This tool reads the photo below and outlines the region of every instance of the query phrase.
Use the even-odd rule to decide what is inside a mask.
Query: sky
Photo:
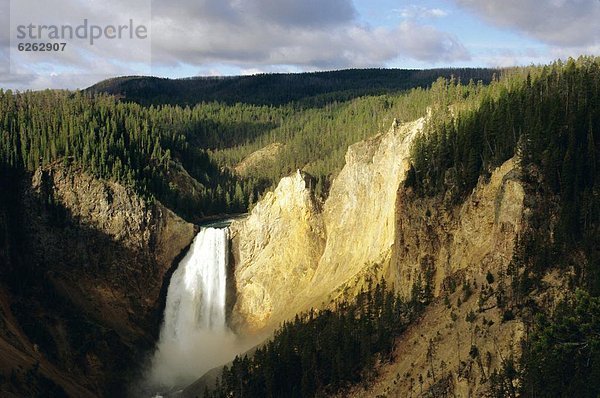
[[[104,78],[127,75],[150,75],[173,78],[283,72],[295,72],[374,67],[405,68],[468,67],[496,67],[549,63],[555,59],[600,54],[600,0],[237,0],[0,0],[0,88],[22,90],[52,88],[74,89],[87,87]],[[59,44],[66,43],[62,51],[20,51],[19,46],[35,43]],[[75,29],[85,24],[79,37],[65,37],[65,25]],[[91,44],[92,24],[102,34]],[[59,37],[49,35],[52,26],[62,30]],[[114,37],[121,26],[121,37]]]

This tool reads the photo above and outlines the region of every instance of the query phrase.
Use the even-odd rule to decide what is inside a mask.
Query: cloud
[[[342,24],[351,21],[356,15],[356,11],[351,1],[343,0],[330,0],[326,1],[318,0],[251,0],[242,2],[246,7],[241,9],[250,11],[253,17],[257,19],[275,23],[284,26],[295,26],[318,27]]]
[[[119,41],[105,42],[100,45],[56,55],[46,63],[39,63],[33,54],[16,54],[12,60],[13,70],[30,78],[9,76],[0,68],[0,85],[13,86],[15,81],[28,82],[25,88],[41,88],[43,84],[62,85],[72,88],[92,79],[74,75],[106,75],[147,74],[152,72],[140,72],[140,67],[151,66],[163,71],[173,68],[189,70],[201,70],[219,65],[239,70],[294,71],[361,67],[384,66],[397,60],[416,60],[432,64],[469,59],[469,52],[455,36],[416,20],[404,20],[395,27],[374,27],[360,22],[352,0],[215,0],[174,0],[169,2],[157,1],[152,2],[151,39],[151,53]],[[134,0],[135,4],[118,0],[92,1],[70,0],[49,0],[57,7],[37,7],[34,0],[19,0],[24,14],[45,24],[80,23],[85,16],[98,25],[117,23],[130,18],[143,20],[152,0]],[[442,9],[415,9],[420,15],[434,17],[446,15]],[[7,41],[7,34],[0,34],[0,44]],[[73,76],[72,84],[67,83],[70,72]]]
[[[99,77],[104,78],[118,74],[136,74],[142,71],[150,72],[151,58],[151,44],[149,39],[142,43],[130,39],[125,32],[124,38],[111,40],[104,38],[96,41],[90,46],[89,29],[87,39],[71,39],[67,36],[55,41],[48,35],[49,27],[56,26],[60,32],[62,26],[68,25],[74,30],[83,25],[100,27],[126,25],[131,18],[135,25],[150,25],[151,9],[150,0],[131,0],[125,4],[116,0],[96,1],[66,0],[48,0],[42,8],[36,0],[14,0],[10,2],[3,2],[0,36],[0,86],[22,89],[38,89],[47,87],[60,88],[81,88],[87,86]],[[17,43],[67,43],[63,50],[55,51],[19,51]],[[41,29],[45,34],[41,40],[28,37],[19,37],[17,27],[22,24],[26,29],[30,24]],[[36,37],[38,32],[34,29]]]
[[[423,19],[440,18],[448,16],[448,11],[438,8],[430,8],[413,5],[412,6],[393,10],[393,11],[399,14],[401,18],[410,19]]]
[[[217,24],[197,29],[187,33],[188,40],[184,41],[177,39],[184,33],[175,31],[169,36],[162,36],[154,41],[153,60],[160,60],[195,64],[202,63],[231,63],[248,67],[266,65],[295,65],[307,68],[333,68],[379,66],[399,57],[434,62],[469,59],[468,51],[455,37],[431,27],[410,23],[403,23],[395,28],[373,28],[357,25],[342,26],[336,29],[291,29],[278,26],[258,26],[247,25],[242,29]]]
[[[518,30],[551,46],[581,48],[597,46],[599,42],[600,32],[600,0],[550,0],[546,1],[534,0],[453,0],[459,5],[480,15],[497,26]]]
[[[356,20],[356,12],[350,0],[334,0],[326,2],[312,0],[301,2],[294,0],[232,0],[221,2],[223,9],[217,19],[212,12],[202,12],[202,7],[210,8],[211,0],[205,0],[200,7],[196,6],[193,15],[181,15],[177,10],[185,7],[189,0],[177,0],[177,4],[162,5],[156,12],[153,21],[153,59],[163,64],[174,63],[233,63],[245,69],[260,68],[270,65],[294,65],[306,69],[380,66],[399,57],[434,62],[467,59],[469,54],[457,38],[435,28],[416,23],[402,24],[394,28],[379,28],[359,24]]]

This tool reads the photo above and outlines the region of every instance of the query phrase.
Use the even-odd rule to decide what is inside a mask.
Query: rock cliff
[[[448,205],[442,198],[423,199],[415,197],[410,189],[398,191],[396,214],[397,224],[392,265],[386,276],[395,282],[395,287],[407,297],[420,276],[422,285],[429,284],[434,295],[440,295],[448,283],[447,278],[451,278],[459,272],[463,278],[481,280],[487,271],[497,271],[506,266],[512,258],[513,250],[522,227],[525,191],[519,180],[519,173],[515,159],[510,159],[494,171],[488,181],[481,179],[472,193],[461,205],[455,206]]]
[[[416,292],[431,292],[432,302],[418,321],[398,340],[395,355],[398,360],[383,366],[379,371],[380,377],[367,389],[354,389],[348,396],[358,397],[383,396],[409,396],[423,393],[429,396],[485,396],[488,390],[491,374],[502,366],[503,361],[518,357],[524,326],[521,320],[511,318],[499,303],[511,295],[508,271],[519,236],[526,227],[527,212],[524,187],[519,178],[519,170],[515,160],[510,159],[494,171],[488,181],[481,179],[472,193],[460,206],[450,206],[442,198],[420,199],[409,190],[399,190],[397,206],[397,231],[391,266],[386,276],[407,299]]]
[[[346,164],[332,185],[329,196],[322,207],[314,200],[310,184],[301,173],[283,179],[276,190],[259,202],[247,219],[233,224],[231,228],[235,237],[232,245],[235,257],[237,301],[233,313],[234,325],[254,331],[270,327],[302,310],[325,301],[331,301],[331,294],[338,295],[356,279],[389,266],[395,237],[396,198],[398,190],[406,177],[411,143],[423,126],[424,118],[414,122],[393,126],[388,132],[351,146],[346,156]]]
[[[233,313],[233,325],[240,329],[257,330],[270,323],[289,317],[290,309],[297,307],[297,298],[299,290],[311,282],[325,243],[325,233],[318,202],[311,191],[311,181],[309,177],[298,170],[294,175],[282,179],[275,191],[267,193],[263,199],[255,206],[248,218],[242,221],[236,221],[230,226],[232,238],[235,268],[235,287],[237,298]]]
[[[315,275],[305,292],[309,305],[319,305],[328,295],[341,287],[350,288],[366,276],[374,276],[389,266],[396,233],[396,220],[397,192],[403,184],[410,166],[410,151],[414,138],[421,132],[424,122],[423,118],[416,121],[399,125],[395,123],[388,132],[350,146],[346,155],[346,164],[331,186],[330,193],[324,207],[323,217],[327,236],[326,246]]]
[[[496,170],[488,181],[482,180],[469,198],[460,206],[451,206],[445,198],[416,199],[411,190],[403,187],[410,164],[410,151],[413,140],[423,130],[424,118],[413,122],[393,126],[388,132],[351,146],[346,154],[346,164],[333,183],[329,195],[321,210],[312,198],[310,187],[299,175],[285,178],[275,192],[266,196],[256,207],[247,219],[233,224],[237,298],[233,316],[238,327],[253,330],[272,327],[282,320],[310,307],[324,305],[339,297],[350,297],[363,286],[366,279],[385,276],[405,297],[409,297],[415,284],[420,283],[439,296],[448,278],[460,273],[466,277],[479,277],[489,269],[496,269],[510,260],[522,218],[524,193],[514,160],[510,160]]]
[[[3,289],[15,315],[5,314],[6,319],[13,319],[14,330],[20,330],[19,345],[7,339],[7,347],[22,352],[14,367],[27,369],[37,362],[42,376],[69,391],[74,391],[61,374],[93,395],[125,395],[124,386],[134,361],[155,338],[160,320],[163,283],[176,258],[191,243],[195,231],[193,225],[184,221],[158,202],[145,199],[122,185],[95,178],[77,169],[72,169],[56,164],[39,170],[29,179],[24,175],[11,181],[20,187],[12,198],[3,198],[8,202],[2,220],[13,235],[5,237],[2,244],[12,252],[3,271],[7,286]]]

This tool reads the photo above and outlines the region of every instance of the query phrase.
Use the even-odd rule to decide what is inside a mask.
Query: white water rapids
[[[228,244],[229,238],[227,228],[203,228],[196,236],[188,252],[172,276],[168,290],[164,315],[164,321],[152,363],[149,378],[151,384],[169,389],[184,386],[192,382],[212,368],[225,363],[232,359],[240,350],[235,336],[226,325],[226,281],[229,252]]]

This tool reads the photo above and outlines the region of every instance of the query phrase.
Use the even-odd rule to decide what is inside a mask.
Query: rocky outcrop
[[[472,193],[460,203],[455,203],[450,185],[447,195],[425,198],[416,195],[405,183],[410,165],[410,146],[423,128],[424,119],[394,127],[390,131],[351,146],[346,156],[346,165],[334,181],[322,211],[303,198],[311,198],[310,191],[297,175],[284,179],[275,193],[260,201],[248,220],[237,223],[238,234],[233,246],[236,257],[238,297],[234,313],[236,324],[251,330],[270,329],[279,322],[311,307],[328,306],[335,298],[351,299],[365,284],[368,279],[377,280],[382,277],[404,297],[432,302],[423,315],[398,342],[395,356],[402,359],[379,368],[380,377],[367,391],[361,387],[344,393],[353,396],[415,396],[422,392],[431,395],[482,396],[487,392],[490,374],[502,365],[503,359],[517,356],[524,327],[521,321],[512,319],[498,303],[498,298],[509,293],[507,272],[520,234],[525,230],[528,211],[525,206],[525,193],[517,161],[511,158],[485,178],[481,178]]]
[[[281,143],[275,142],[264,147],[252,153],[243,159],[234,169],[235,173],[242,176],[250,175],[252,171],[257,169],[266,168],[273,164],[284,149],[285,145]]]
[[[410,189],[399,191],[396,210],[397,230],[392,264],[387,275],[390,280],[394,281],[396,288],[408,298],[413,287],[420,277],[420,284],[428,284],[434,294],[439,295],[443,289],[448,278],[459,272],[466,278],[482,279],[487,271],[495,272],[505,267],[512,258],[515,245],[522,226],[525,191],[519,179],[519,172],[515,159],[510,159],[494,171],[488,181],[481,179],[471,195],[459,206],[450,206],[440,197],[426,199],[416,198]]]
[[[399,191],[397,206],[397,232],[392,264],[386,276],[405,297],[430,291],[432,301],[421,318],[398,340],[395,355],[400,360],[384,365],[379,371],[380,376],[368,389],[356,389],[349,395],[357,397],[384,396],[415,396],[423,392],[429,396],[487,396],[491,374],[502,366],[505,360],[518,357],[525,328],[522,321],[509,316],[498,300],[512,296],[508,271],[519,236],[526,227],[525,189],[519,178],[519,169],[515,159],[510,159],[492,173],[488,180],[481,179],[471,195],[460,206],[450,206],[441,198],[422,199],[415,196],[410,189]]]
[[[237,298],[233,313],[233,323],[237,328],[255,330],[288,317],[290,313],[290,308],[296,307],[299,288],[306,286],[311,282],[320,257],[323,251],[325,234],[318,203],[311,191],[312,182],[309,177],[298,170],[293,176],[283,178],[274,192],[270,192],[256,205],[247,219],[234,222],[230,227],[232,239],[235,264],[235,279]]]
[[[158,201],[149,202],[137,194],[131,189],[114,182],[100,180],[78,170],[72,171],[63,167],[52,167],[38,170],[32,177],[32,189],[39,196],[50,196],[54,204],[63,207],[78,224],[88,227],[104,234],[125,247],[134,250],[150,250],[163,268],[168,268],[176,255],[191,242],[194,234],[194,227],[177,216]]]
[[[525,205],[525,191],[519,177],[519,168],[514,159],[510,159],[494,171],[488,180],[481,179],[471,195],[459,207],[447,206],[442,198],[419,199],[410,190],[401,190],[398,196],[397,219],[398,225],[392,265],[387,276],[407,298],[416,292],[430,291],[434,297],[422,316],[398,339],[394,356],[397,360],[382,365],[378,370],[378,376],[368,388],[354,388],[343,396],[361,397],[384,396],[488,396],[492,374],[503,366],[503,362],[519,356],[526,329],[521,318],[515,319],[505,305],[513,295],[508,271],[519,236],[527,229],[527,209]],[[565,287],[565,283],[555,281],[553,285]],[[500,305],[500,297],[506,303]]]
[[[270,327],[300,311],[332,299],[349,286],[349,282],[389,265],[395,237],[395,217],[396,193],[406,176],[411,143],[423,126],[424,118],[414,122],[392,127],[388,132],[351,146],[346,156],[346,165],[335,180],[322,210],[315,201],[305,177],[298,173],[282,180],[276,191],[260,201],[247,220],[232,224],[234,233],[233,250],[235,254],[237,299],[233,315],[234,325],[254,331]]]
[[[511,158],[485,178],[481,178],[472,193],[460,203],[455,203],[450,185],[447,195],[425,198],[416,195],[405,183],[410,165],[410,148],[414,139],[421,131],[424,120],[420,120],[394,127],[388,132],[351,146],[346,156],[346,165],[334,181],[322,211],[311,199],[310,187],[300,174],[283,179],[277,190],[260,201],[248,219],[235,224],[236,235],[234,245],[238,295],[233,314],[237,328],[254,331],[269,330],[282,321],[310,308],[327,306],[337,299],[352,299],[368,279],[377,280],[382,277],[404,297],[431,302],[423,314],[398,341],[394,356],[399,359],[378,368],[378,377],[367,390],[361,386],[344,392],[344,396],[368,397],[373,396],[483,396],[488,393],[491,374],[509,358],[518,357],[525,328],[522,321],[511,316],[499,301],[511,295],[508,271],[519,236],[526,228],[525,192],[517,161]]]
[[[492,297],[481,306],[481,300],[493,292],[492,296],[499,291],[502,279],[497,273],[493,273],[496,279],[491,284],[486,281],[481,284],[470,282],[470,292],[467,298],[465,289],[459,286],[455,292],[445,291],[444,297],[433,301],[418,320],[396,341],[396,348],[393,354],[395,360],[377,365],[377,376],[367,387],[357,385],[337,397],[367,398],[379,396],[420,397],[482,397],[493,396],[490,391],[491,378],[506,362],[519,358],[522,340],[527,330],[520,319],[505,319],[504,310],[489,303],[496,300]]]
[[[8,245],[14,253],[5,280],[9,280],[9,289],[15,316],[31,346],[35,346],[41,363],[51,364],[56,368],[53,372],[63,372],[89,390],[102,395],[125,395],[124,384],[130,376],[131,366],[145,348],[150,348],[157,334],[161,313],[161,293],[165,277],[179,255],[191,242],[195,233],[195,226],[184,221],[160,203],[140,196],[132,189],[113,182],[98,179],[80,170],[55,164],[36,171],[30,181],[21,178],[18,197],[14,198],[13,209],[6,221],[15,235]],[[61,385],[61,380],[48,373],[46,377]],[[39,369],[51,369],[49,364]]]
[[[351,281],[358,281],[357,277],[373,276],[389,266],[396,233],[396,196],[406,177],[410,164],[409,160],[412,143],[423,127],[424,118],[399,126],[394,121],[394,126],[388,132],[350,146],[346,155],[346,164],[333,183],[327,200],[324,207],[323,217],[327,234],[327,244],[312,282],[305,293],[311,305],[317,305],[330,294],[342,286],[353,287]]]

